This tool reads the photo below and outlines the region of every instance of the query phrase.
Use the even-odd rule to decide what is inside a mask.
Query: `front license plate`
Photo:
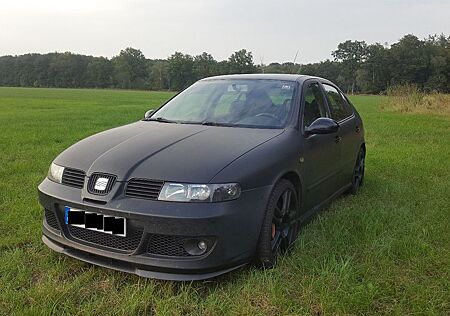
[[[73,208],[66,206],[65,209],[65,224],[87,229],[120,236],[125,237],[126,235],[126,218],[106,215],[95,213]]]

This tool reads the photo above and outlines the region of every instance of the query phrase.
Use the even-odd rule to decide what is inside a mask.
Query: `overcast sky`
[[[210,53],[218,60],[226,59],[231,53],[242,48],[252,51],[256,63],[263,63],[292,61],[299,50],[297,61],[303,63],[320,61],[331,57],[330,52],[335,49],[338,43],[349,39],[392,44],[405,34],[412,33],[421,38],[437,33],[450,34],[450,0],[375,0],[371,1],[357,0],[322,1],[286,0],[259,1],[253,0],[110,0],[0,0],[0,55],[36,52],[40,53],[69,51],[89,55],[111,57],[118,54],[120,50],[130,46],[141,50],[147,58],[165,58],[177,51],[194,55],[205,51]]]

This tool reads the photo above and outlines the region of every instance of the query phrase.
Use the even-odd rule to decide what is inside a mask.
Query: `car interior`
[[[241,92],[235,100],[230,103],[228,113],[221,117],[217,117],[217,120],[231,122],[236,124],[249,125],[283,126],[291,109],[292,98],[289,96],[283,99],[281,103],[275,103],[273,99],[280,99],[278,95],[273,98],[270,97],[265,88],[256,88],[246,92]]]
[[[304,117],[304,123],[305,127],[310,125],[318,118],[323,117],[327,117],[326,109],[323,103],[323,97],[319,87],[315,84],[311,84],[307,89],[305,94]]]

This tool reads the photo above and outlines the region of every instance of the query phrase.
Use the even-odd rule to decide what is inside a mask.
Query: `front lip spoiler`
[[[222,270],[200,274],[192,274],[174,273],[154,271],[143,269],[133,264],[123,261],[89,253],[65,246],[58,243],[43,235],[42,240],[49,248],[55,251],[69,256],[76,259],[92,264],[116,270],[123,272],[135,274],[142,277],[149,278],[172,281],[198,281],[213,278],[240,268],[248,264],[246,263]]]

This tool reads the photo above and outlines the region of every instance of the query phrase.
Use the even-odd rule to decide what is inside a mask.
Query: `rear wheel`
[[[350,189],[350,193],[353,195],[356,195],[361,187],[362,187],[364,181],[365,161],[365,149],[361,148],[358,154],[352,176],[352,185]]]
[[[298,200],[296,190],[292,183],[286,180],[282,180],[277,183],[272,192],[267,206],[264,220],[261,231],[257,248],[256,261],[259,266],[266,268],[271,268],[275,263],[278,255],[283,253],[290,249],[297,237],[300,225],[298,218]]]

